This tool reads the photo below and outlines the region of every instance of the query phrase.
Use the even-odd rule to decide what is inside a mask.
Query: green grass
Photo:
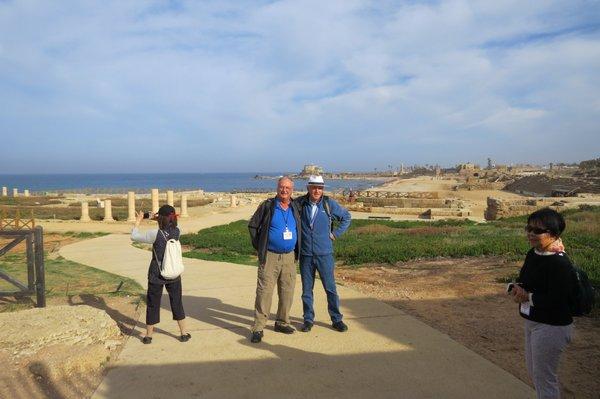
[[[336,259],[351,267],[371,263],[393,263],[418,259],[442,257],[456,257],[501,256],[511,260],[522,260],[529,248],[523,229],[528,217],[522,216],[485,223],[478,223],[467,220],[441,220],[433,222],[415,221],[355,220],[346,234],[339,238],[334,245]],[[593,284],[600,287],[600,207],[584,206],[582,208],[563,211],[567,224],[563,239],[567,253],[574,263],[587,272]],[[251,245],[247,228],[247,221],[242,220],[225,225],[202,230],[196,234],[183,235],[181,242],[193,248],[186,256],[212,260],[220,260],[237,263],[255,264],[255,252]]]
[[[105,236],[111,234],[107,232],[78,232],[68,231],[60,234],[62,234],[62,235],[80,239],[86,239],[100,237]]]
[[[193,248],[189,251],[183,254],[187,257],[215,261],[221,261],[252,265],[257,265],[257,259],[254,248],[250,245],[247,221],[241,220],[226,225],[218,226],[202,230],[197,234],[191,234],[183,235],[180,240],[182,244]]]
[[[45,273],[46,293],[47,297],[53,297],[86,294],[118,296],[128,296],[140,297],[145,291],[143,287],[133,280],[74,262],[59,257],[58,259],[45,259]],[[19,280],[26,285],[27,281],[27,270],[25,254],[8,254],[0,258],[0,270]],[[17,290],[17,288],[4,280],[0,280],[0,290],[5,291]],[[9,311],[16,310],[22,306],[16,305],[10,305],[5,307],[0,307],[0,311]]]

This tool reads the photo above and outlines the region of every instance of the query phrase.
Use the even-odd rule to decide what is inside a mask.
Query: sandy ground
[[[519,270],[519,264],[505,261],[499,258],[470,258],[466,259],[450,259],[400,263],[394,266],[386,265],[371,265],[357,269],[338,267],[337,276],[339,282],[385,302],[410,314],[461,343],[509,372],[530,385],[524,362],[522,318],[518,315],[516,305],[504,294],[505,284],[496,281]],[[574,338],[562,358],[559,373],[565,398],[597,398],[600,390],[600,312],[592,318],[577,318]]]

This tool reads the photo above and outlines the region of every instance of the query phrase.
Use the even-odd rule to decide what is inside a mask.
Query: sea
[[[140,193],[149,193],[152,188],[164,190],[190,191],[199,189],[209,192],[264,192],[275,191],[277,177],[284,174],[246,173],[165,173],[161,174],[20,174],[16,175],[0,174],[0,187],[6,186],[10,196],[13,188],[17,188],[21,194],[26,188],[32,195],[53,192],[98,193],[123,193],[131,190]],[[326,179],[326,191],[333,192],[352,189],[356,190],[369,188],[381,185],[385,181],[372,179]],[[295,191],[300,192],[305,191],[306,179],[294,179]]]

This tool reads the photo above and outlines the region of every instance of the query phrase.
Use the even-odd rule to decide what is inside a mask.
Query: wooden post
[[[35,265],[34,242],[34,233],[27,235],[26,242],[27,265],[28,273],[28,289],[33,292],[35,288]]]
[[[174,192],[172,190],[168,190],[167,193],[167,204],[171,206],[174,206]]]
[[[45,273],[44,260],[43,237],[43,230],[41,226],[37,226],[34,230],[35,254],[35,266],[36,276],[35,275],[36,284],[35,282],[37,301],[37,307],[46,307],[45,288]]]
[[[18,197],[18,188],[13,188],[13,197]]]

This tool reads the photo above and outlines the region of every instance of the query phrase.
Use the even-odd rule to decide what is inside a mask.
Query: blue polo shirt
[[[286,211],[281,208],[279,199],[275,199],[276,202],[269,230],[268,251],[279,253],[288,253],[295,250],[297,239],[296,223],[293,211],[290,203]],[[284,232],[289,230],[292,238],[287,240],[284,239]]]

